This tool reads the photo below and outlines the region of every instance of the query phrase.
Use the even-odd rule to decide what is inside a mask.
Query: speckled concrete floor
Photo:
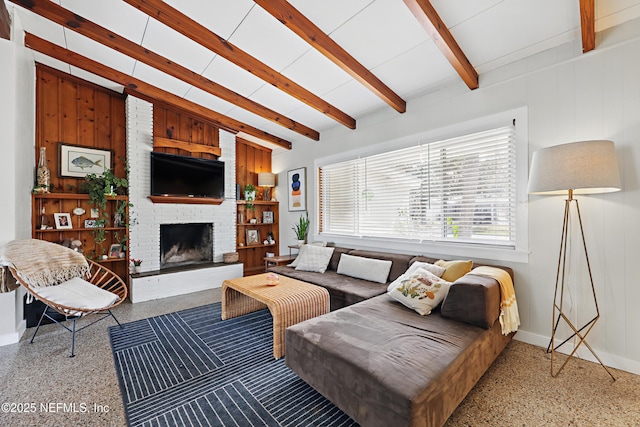
[[[615,383],[599,365],[580,360],[571,361],[557,379],[549,376],[549,359],[543,349],[519,342],[513,341],[479,382],[447,422],[445,426],[640,426],[640,376],[613,370],[618,379]],[[114,323],[111,318],[78,333],[75,358],[68,357],[70,335],[55,324],[42,327],[33,345],[28,343],[33,329],[28,330],[18,344],[0,347],[0,426],[126,426],[126,421],[106,328]],[[220,289],[136,304],[124,303],[116,309],[116,315],[122,323],[220,301]]]

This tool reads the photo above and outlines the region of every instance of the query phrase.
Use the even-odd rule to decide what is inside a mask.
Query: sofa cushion
[[[414,255],[398,254],[383,252],[360,250],[353,250],[348,253],[350,255],[368,258],[372,258],[392,261],[392,265],[389,274],[388,281],[394,281],[406,271],[409,266],[409,262],[413,257]]]
[[[349,248],[339,247],[334,247],[334,251],[330,262],[328,268],[330,270],[337,271],[337,270],[339,263],[342,254],[347,253],[348,253],[354,249]]]
[[[447,269],[441,277],[447,281],[453,282],[466,274],[471,271],[473,265],[473,261],[469,260],[455,260],[449,261],[439,260],[434,264],[443,267]]]
[[[323,274],[301,271],[285,266],[274,266],[269,268],[268,271],[281,275],[289,277],[326,288],[329,292],[330,296],[330,309],[332,311],[360,302],[378,295],[386,293],[387,289],[386,285],[339,274],[335,271],[327,269]]]
[[[457,280],[450,286],[449,291],[441,306],[440,313],[442,317],[467,323],[487,329],[491,328],[498,318],[500,311],[500,288],[498,283],[495,279],[484,276],[474,275],[470,273]]]
[[[388,293],[392,298],[421,315],[427,315],[443,301],[451,284],[447,282],[425,269],[419,268],[411,274],[402,276],[388,287]]]
[[[324,273],[329,263],[334,250],[334,248],[314,245],[304,245],[300,248],[300,252],[295,261],[295,266],[296,270]]]
[[[381,260],[370,258],[360,257],[347,254],[343,254],[338,265],[337,273],[353,277],[380,283],[387,283],[387,280],[392,263],[390,260]]]
[[[424,262],[432,264],[434,264],[441,258],[434,258],[421,255],[419,255],[412,258],[409,263],[411,265],[416,262]]]

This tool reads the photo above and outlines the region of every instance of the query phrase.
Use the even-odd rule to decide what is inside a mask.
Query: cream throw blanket
[[[502,333],[505,335],[517,331],[520,322],[516,298],[512,279],[508,272],[502,269],[486,266],[481,266],[472,270],[471,274],[486,276],[493,278],[499,283],[501,292],[501,299],[499,320],[502,327]]]
[[[26,239],[24,240],[16,240],[0,245],[0,266],[14,268],[22,280],[32,287],[39,287],[55,285],[76,277],[85,278],[89,272],[89,264],[83,255],[63,246],[50,242],[34,239]]]

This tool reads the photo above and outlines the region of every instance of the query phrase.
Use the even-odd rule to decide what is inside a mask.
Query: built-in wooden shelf
[[[275,244],[250,244],[252,245],[237,246],[236,250],[237,249],[239,251],[248,249],[265,248],[270,247],[274,247],[277,245]]]
[[[225,199],[209,198],[194,197],[182,196],[148,196],[150,200],[154,203],[182,204],[202,204],[219,205],[223,203]]]

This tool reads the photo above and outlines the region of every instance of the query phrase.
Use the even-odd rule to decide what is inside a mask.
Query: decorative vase
[[[133,273],[136,274],[140,273],[141,271],[141,266],[133,266]]]
[[[304,245],[306,241],[307,240],[302,239],[304,240],[298,240],[298,246],[300,247]]]
[[[40,147],[40,156],[38,165],[37,170],[37,185],[44,189],[45,193],[49,191],[50,183],[50,170],[47,165],[46,152],[46,147]]]

